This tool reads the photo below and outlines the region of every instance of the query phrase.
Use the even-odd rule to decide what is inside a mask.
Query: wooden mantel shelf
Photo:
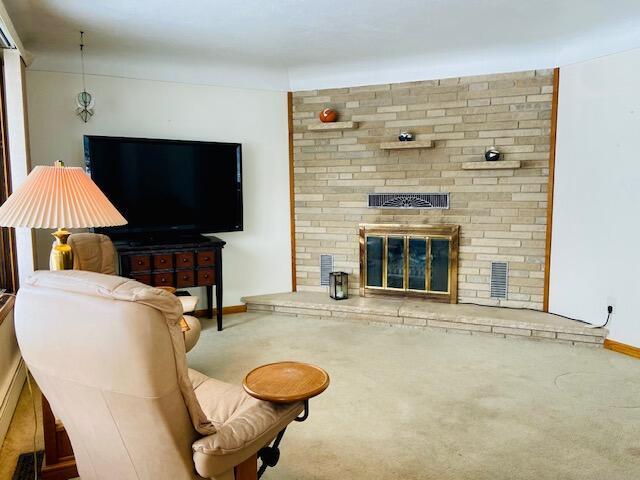
[[[498,161],[479,161],[463,163],[461,168],[464,170],[487,170],[510,169],[516,169],[521,167],[521,162],[518,160],[514,160],[508,161],[500,160]]]
[[[358,125],[357,122],[349,121],[344,121],[342,122],[319,123],[308,125],[307,129],[311,131],[328,131],[349,130],[356,129]]]
[[[433,141],[428,140],[426,141],[400,141],[381,143],[380,148],[384,150],[407,149],[412,149],[433,148]]]

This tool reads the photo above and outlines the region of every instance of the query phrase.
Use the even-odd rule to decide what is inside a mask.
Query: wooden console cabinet
[[[163,242],[153,243],[149,242],[115,241],[114,245],[117,251],[121,276],[128,277],[152,286],[169,286],[177,288],[205,287],[207,294],[207,316],[212,319],[213,313],[213,285],[216,290],[216,314],[218,331],[222,330],[222,301],[223,295],[222,272],[222,252],[225,242],[218,238],[202,236],[186,242]]]

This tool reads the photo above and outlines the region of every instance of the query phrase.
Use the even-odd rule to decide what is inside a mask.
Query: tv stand
[[[152,286],[169,286],[177,288],[206,287],[207,307],[206,314],[208,318],[213,318],[213,285],[216,290],[216,315],[218,332],[222,330],[222,301],[223,297],[222,278],[222,249],[227,243],[218,238],[199,235],[177,236],[165,235],[155,236],[135,236],[114,239],[114,245],[117,251],[121,276],[131,278]]]

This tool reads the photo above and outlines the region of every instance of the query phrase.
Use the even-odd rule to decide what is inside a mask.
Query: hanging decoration
[[[80,31],[80,53],[81,63],[82,81],[83,91],[78,94],[76,98],[77,107],[76,109],[76,113],[83,122],[87,123],[90,118],[94,115],[94,101],[92,95],[86,91],[84,63],[84,32]]]

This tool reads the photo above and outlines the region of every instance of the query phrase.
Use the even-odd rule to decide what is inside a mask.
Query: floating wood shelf
[[[510,161],[479,161],[463,163],[461,168],[464,170],[487,170],[510,169],[516,169],[521,167],[521,162],[518,160],[512,160]]]
[[[406,149],[412,149],[433,148],[433,141],[428,140],[426,141],[401,141],[381,143],[380,148],[385,150]]]
[[[328,131],[349,130],[356,129],[358,125],[357,122],[349,121],[345,121],[341,122],[319,123],[316,124],[308,125],[307,129],[313,131]]]

